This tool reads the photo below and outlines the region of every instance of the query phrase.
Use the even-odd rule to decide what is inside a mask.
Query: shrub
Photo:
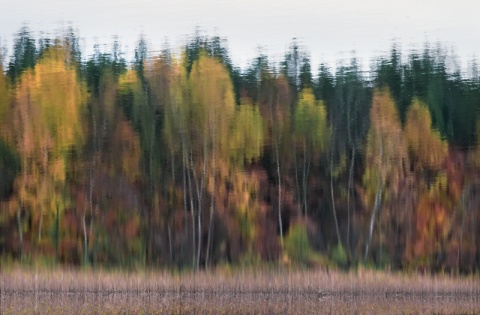
[[[336,245],[331,252],[331,259],[333,263],[340,267],[346,267],[347,265],[348,260],[347,253],[344,247],[340,244]]]
[[[300,224],[296,224],[291,227],[285,239],[285,251],[289,258],[291,260],[301,264],[306,264],[310,262],[313,255],[313,251],[309,242],[306,227]]]

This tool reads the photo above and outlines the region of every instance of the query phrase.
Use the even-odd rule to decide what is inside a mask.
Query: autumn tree
[[[230,150],[228,139],[231,121],[235,111],[232,87],[230,80],[224,66],[216,59],[208,56],[204,53],[193,63],[190,75],[187,74],[189,59],[184,56],[179,60],[173,60],[171,71],[171,82],[169,90],[170,99],[165,105],[165,122],[162,133],[169,152],[167,160],[169,164],[172,181],[175,182],[175,165],[179,165],[183,197],[183,208],[190,213],[191,219],[192,261],[195,268],[199,268],[202,249],[205,244],[202,240],[204,231],[204,208],[207,203],[208,196],[210,192],[210,213],[207,231],[211,231],[211,222],[213,218],[217,187],[216,179],[221,176],[221,170],[228,166]],[[210,236],[210,232],[207,232],[207,253],[209,253]]]
[[[175,163],[176,154],[182,162],[182,179],[184,190],[184,206],[189,208],[192,216],[192,227],[194,244],[193,249],[196,253],[193,258],[195,267],[198,269],[203,252],[205,256],[205,265],[209,263],[211,252],[214,218],[217,206],[223,207],[221,200],[224,196],[217,192],[223,191],[227,180],[232,176],[235,169],[240,168],[254,160],[260,155],[263,143],[263,130],[262,119],[257,108],[251,105],[242,105],[237,109],[234,101],[232,85],[225,67],[216,59],[203,54],[193,65],[190,74],[186,80],[185,69],[182,65],[175,65],[170,92],[171,98],[165,109],[166,119],[164,126],[164,136],[172,156],[169,163]],[[204,212],[204,207],[209,203],[208,216]],[[203,232],[206,231],[206,245],[203,241]]]
[[[327,120],[326,110],[323,102],[316,100],[311,89],[305,89],[300,94],[299,100],[296,109],[294,119],[295,140],[298,154],[298,158],[296,161],[295,170],[298,194],[301,201],[304,216],[308,216],[308,199],[307,195],[308,189],[308,181],[310,174],[311,167],[320,160],[320,154],[326,149],[330,135],[330,131]]]
[[[415,162],[416,167],[416,171],[429,170],[438,170],[443,162],[447,154],[447,143],[441,139],[440,133],[436,130],[432,129],[432,124],[428,107],[423,103],[417,99],[414,99],[407,113],[405,129],[405,133],[410,153],[411,160]]]
[[[235,108],[233,92],[233,88],[227,71],[218,61],[213,58],[205,56],[201,56],[198,61],[194,63],[189,77],[191,86],[193,112],[191,117],[198,122],[192,125],[194,131],[200,138],[196,141],[192,141],[194,151],[199,158],[198,171],[192,168],[197,188],[198,204],[198,218],[197,269],[198,269],[202,244],[202,219],[202,205],[201,203],[204,192],[205,184],[208,175],[212,180],[212,199],[216,199],[215,192],[216,188],[215,181],[217,174],[217,163],[228,156],[228,131]],[[214,211],[213,204],[211,203],[210,210],[210,216],[212,219]],[[211,164],[208,171],[207,164]],[[210,218],[210,225],[212,221]]]
[[[181,206],[184,211],[184,222],[185,238],[190,238],[191,242],[191,260],[189,260],[195,268],[196,252],[196,230],[194,204],[194,197],[192,189],[190,166],[190,150],[191,146],[189,126],[190,120],[191,103],[189,83],[185,65],[185,61],[182,59],[172,59],[170,71],[169,101],[165,103],[164,112],[164,123],[162,127],[162,137],[168,152],[166,160],[170,170],[171,178],[170,182],[174,187],[177,183],[177,178],[181,185]],[[190,216],[191,230],[191,234],[188,233],[187,222],[188,215]],[[166,66],[163,59],[160,65]],[[178,176],[176,174],[179,169]]]
[[[241,104],[236,110],[232,120],[229,134],[230,142],[230,167],[229,176],[222,179],[233,182],[233,191],[229,197],[235,204],[233,205],[239,216],[243,226],[248,226],[248,231],[244,231],[248,250],[251,252],[253,245],[255,231],[259,229],[255,221],[256,213],[258,210],[258,200],[254,197],[259,190],[259,183],[254,174],[247,174],[245,171],[246,167],[260,158],[263,150],[265,133],[263,119],[260,113],[258,106],[249,104]]]
[[[260,114],[258,107],[250,104],[242,104],[235,112],[231,129],[231,141],[230,139],[231,154],[234,164],[241,165],[248,164],[256,160],[261,154],[263,148],[264,134],[263,120]]]
[[[276,196],[274,205],[276,209],[278,221],[278,233],[280,240],[280,245],[283,250],[284,228],[284,218],[283,214],[284,210],[285,180],[288,168],[291,164],[292,158],[292,119],[291,106],[293,99],[291,88],[287,79],[284,75],[277,76],[272,69],[264,68],[259,74],[259,107],[265,123],[267,131],[265,137],[266,144],[265,155],[270,157],[268,166],[272,167],[268,170],[275,181],[275,186]]]
[[[80,81],[72,63],[67,63],[68,53],[60,41],[43,54],[42,58],[36,65],[34,71],[28,71],[22,74],[16,91],[14,109],[14,122],[17,133],[17,141],[18,150],[22,157],[22,173],[17,179],[16,185],[20,202],[20,207],[30,211],[37,227],[39,243],[42,239],[43,220],[53,217],[58,221],[58,217],[65,207],[68,197],[63,187],[66,181],[67,171],[67,166],[70,160],[72,150],[80,147],[84,140],[81,119],[86,101],[86,89],[84,84]],[[56,239],[56,248],[59,243]]]
[[[401,124],[398,116],[398,112],[387,88],[382,88],[374,91],[370,115],[370,128],[367,137],[365,157],[365,171],[363,177],[363,181],[367,191],[367,205],[372,207],[368,237],[366,241],[364,259],[365,261],[368,257],[370,244],[372,239],[374,226],[377,215],[382,207],[382,199],[398,192],[400,180],[404,175],[407,157],[405,141]]]
[[[430,112],[427,106],[415,97],[406,114],[405,133],[413,173],[416,177],[415,184],[415,191],[411,191],[408,199],[413,200],[416,205],[414,220],[409,214],[405,223],[406,237],[406,257],[411,259],[431,254],[433,249],[430,243],[433,235],[442,234],[444,239],[446,231],[442,232],[436,228],[445,229],[445,217],[447,213],[444,201],[439,194],[443,194],[442,189],[446,184],[446,174],[441,170],[448,153],[447,143],[441,139],[440,133],[432,128]],[[405,211],[409,212],[409,207],[405,206]]]
[[[135,52],[135,60],[134,69],[131,69],[120,77],[120,90],[123,100],[121,105],[128,118],[131,120],[134,127],[140,138],[140,142],[142,151],[142,161],[141,165],[143,182],[149,207],[153,207],[153,201],[159,199],[158,182],[161,177],[162,179],[161,169],[159,165],[163,157],[161,147],[160,127],[161,121],[161,105],[159,101],[158,94],[162,93],[165,89],[160,86],[155,86],[151,89],[151,83],[155,84],[157,77],[163,75],[154,68],[148,69],[147,50],[146,41],[141,37]],[[150,262],[152,255],[152,248],[150,240],[151,224],[151,216],[152,212],[144,209],[144,217],[145,249],[147,258]],[[154,212],[158,212],[158,203],[157,205]]]

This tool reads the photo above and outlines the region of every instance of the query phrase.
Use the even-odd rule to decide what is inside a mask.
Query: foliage
[[[294,119],[295,131],[299,142],[306,146],[311,147],[313,152],[321,152],[325,150],[330,133],[328,126],[325,107],[323,103],[316,100],[311,89],[306,89],[301,92],[296,110]]]
[[[237,68],[230,59],[225,39],[195,34],[177,55],[168,49],[158,52],[149,51],[146,38],[140,37],[132,64],[126,61],[117,38],[109,51],[102,51],[97,44],[92,55],[83,58],[78,39],[70,28],[62,37],[36,39],[28,27],[22,27],[15,37],[7,69],[0,69],[0,248],[1,258],[27,262],[40,261],[89,266],[124,266],[132,269],[159,266],[202,269],[221,264],[278,264],[283,258],[301,264],[327,265],[327,256],[339,267],[363,260],[383,268],[478,272],[480,258],[476,245],[480,236],[479,198],[480,150],[480,82],[475,64],[470,78],[450,64],[448,53],[427,46],[421,51],[412,51],[405,57],[395,44],[389,54],[373,61],[370,74],[363,70],[357,58],[339,62],[334,73],[325,63],[314,73],[308,52],[295,39],[279,64],[261,53],[244,69]]]
[[[418,166],[421,168],[434,169],[439,169],[446,158],[447,150],[447,143],[441,139],[439,132],[435,130],[432,130],[430,114],[428,107],[417,99],[414,99],[407,113],[406,124],[405,126],[406,140],[412,154],[418,162]]]
[[[346,251],[344,247],[340,244],[339,244],[333,248],[331,252],[331,260],[337,265],[341,267],[346,267],[348,260],[347,252]]]
[[[10,96],[6,78],[4,74],[3,68],[1,64],[1,56],[0,59],[0,122],[3,122],[4,117],[8,110],[9,105],[10,101]]]
[[[301,224],[297,224],[291,227],[285,239],[285,243],[284,244],[285,248],[285,252],[288,256],[290,260],[294,261],[300,264],[307,264],[311,263],[313,256],[313,250],[310,244],[308,237],[307,230],[305,226]]]
[[[34,237],[33,229],[30,232],[29,240],[41,243],[43,225],[54,224],[54,219],[58,220],[58,206],[61,213],[65,209],[68,197],[64,186],[67,179],[67,173],[72,151],[81,149],[84,139],[82,121],[86,99],[86,89],[84,84],[79,80],[75,69],[72,64],[67,63],[69,53],[60,43],[47,49],[35,66],[34,71],[29,70],[21,75],[16,91],[12,112],[13,126],[17,132],[14,136],[18,151],[20,155],[22,174],[16,177],[15,185],[18,201],[33,218],[35,228],[38,232],[38,237]]]
[[[9,197],[13,192],[13,184],[16,177],[19,171],[20,167],[17,154],[15,154],[14,150],[6,144],[0,139],[0,178],[3,178],[0,182],[0,201]]]
[[[370,128],[367,137],[365,160],[366,164],[363,179],[369,198],[368,205],[373,205],[372,199],[379,187],[383,188],[387,187],[394,192],[398,191],[400,181],[403,176],[406,156],[405,140],[404,140],[402,127],[399,120],[397,109],[388,89],[376,89],[374,93],[370,115]]]
[[[232,159],[238,163],[242,164],[246,162],[248,164],[255,161],[261,156],[264,140],[264,129],[262,117],[257,106],[249,105],[240,105],[238,109],[235,113],[235,116],[232,123],[230,141]]]

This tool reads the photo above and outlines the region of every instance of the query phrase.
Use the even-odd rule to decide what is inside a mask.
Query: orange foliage
[[[139,167],[141,158],[140,140],[137,134],[132,128],[130,123],[123,118],[118,124],[115,131],[114,136],[115,141],[112,144],[112,154],[114,154],[115,158],[113,158],[115,171],[118,174],[123,174],[132,184],[140,175]]]
[[[448,234],[449,228],[448,210],[443,206],[439,200],[426,193],[421,198],[417,209],[416,224],[416,241],[414,247],[414,255],[419,256],[423,255],[427,256],[433,254],[440,249],[442,240],[444,240]]]

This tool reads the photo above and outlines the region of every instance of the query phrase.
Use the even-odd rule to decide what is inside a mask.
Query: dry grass
[[[455,277],[447,275],[430,276],[414,274],[407,275],[365,270],[346,273],[317,270],[271,269],[240,271],[219,270],[199,273],[174,274],[167,272],[148,272],[128,273],[101,271],[83,271],[73,270],[37,271],[14,268],[2,271],[0,284],[1,294],[0,314],[34,313],[89,314],[142,313],[146,314],[209,313],[229,314],[234,313],[423,313],[480,313],[480,280],[479,276]]]

